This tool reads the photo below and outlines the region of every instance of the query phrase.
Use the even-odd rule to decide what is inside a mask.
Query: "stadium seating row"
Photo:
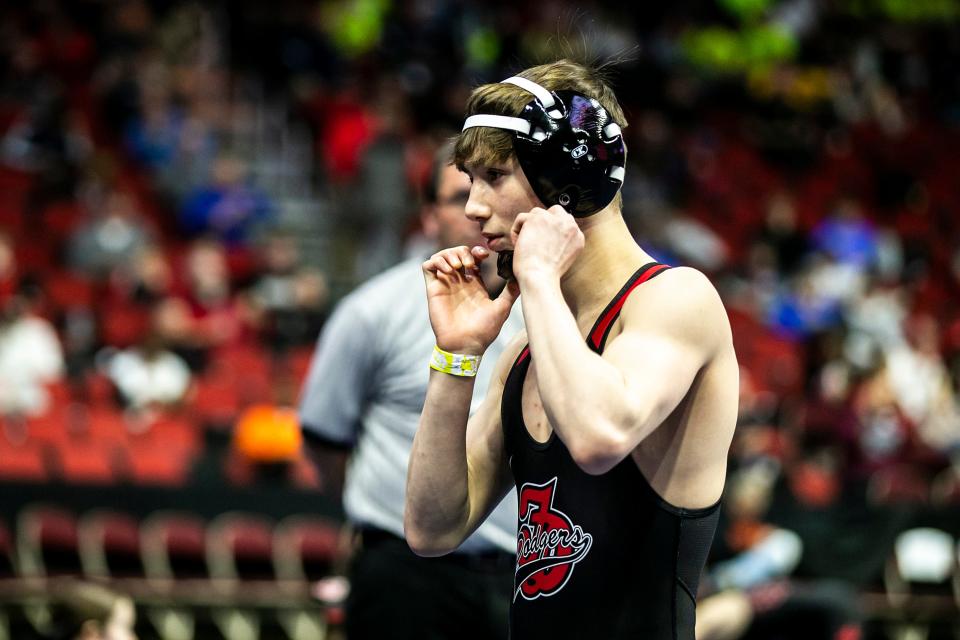
[[[323,617],[313,595],[317,584],[329,583],[338,568],[342,538],[338,522],[308,515],[292,515],[277,521],[255,513],[227,512],[207,521],[193,514],[176,511],[156,511],[140,521],[129,514],[109,509],[90,510],[77,516],[66,509],[48,504],[32,504],[18,512],[13,532],[0,523],[0,585],[22,584],[29,588],[73,576],[105,583],[136,598],[156,635],[163,639],[202,637],[196,629],[198,612],[204,610],[224,638],[258,638],[264,611],[276,612],[275,626],[285,628],[287,638],[318,637],[329,618],[339,615],[337,603],[329,603]],[[41,628],[43,617],[25,606],[30,622]],[[314,607],[303,606],[312,600]]]

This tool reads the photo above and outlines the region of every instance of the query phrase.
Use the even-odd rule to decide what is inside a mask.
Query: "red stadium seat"
[[[18,267],[25,272],[42,272],[50,268],[55,262],[55,252],[52,244],[44,240],[38,240],[36,236],[31,236],[29,240],[25,237],[18,238],[15,248],[15,253]]]
[[[14,558],[14,542],[9,530],[4,523],[0,520],[0,579],[13,577],[16,572]]]
[[[341,524],[333,520],[317,517],[301,515],[294,515],[286,518],[279,523],[274,531],[273,552],[276,576],[284,581],[305,581],[314,582],[329,576],[337,570],[342,559],[341,548]]]
[[[72,201],[60,201],[47,206],[42,213],[42,222],[46,233],[62,241],[68,237],[84,220],[84,210],[78,202]]]
[[[34,504],[23,508],[17,516],[17,531],[18,567],[23,575],[49,576],[56,575],[78,575],[83,571],[79,555],[76,518],[69,512],[59,507],[42,504]]]
[[[115,390],[113,383],[105,376],[101,374],[93,372],[89,372],[85,377],[83,381],[83,397],[86,403],[92,406],[99,407],[116,407]]]
[[[53,403],[43,415],[28,417],[27,422],[27,436],[31,442],[56,444],[71,438],[70,408],[68,404],[60,403]]]
[[[0,187],[0,228],[15,233],[21,229],[24,223],[25,215],[25,199],[23,195],[13,192],[5,192]]]
[[[143,521],[140,528],[140,543],[143,565],[148,578],[162,582],[176,578],[203,578],[208,576],[206,557],[205,526],[202,519],[193,514],[171,511],[160,511],[152,514]]]
[[[202,428],[186,415],[162,414],[153,421],[145,432],[134,436],[134,441],[145,444],[150,443],[157,447],[163,447],[168,450],[182,452],[189,455],[197,451],[201,445]]]
[[[207,531],[207,559],[212,577],[221,579],[216,583],[223,590],[230,591],[242,588],[242,580],[275,580],[272,558],[273,544],[273,522],[263,516],[237,512],[230,512],[221,515],[211,522]],[[227,637],[230,629],[243,628],[254,635],[259,635],[262,620],[257,611],[229,607],[214,612],[213,617],[216,624]]]
[[[265,517],[254,514],[235,512],[229,512],[217,517],[208,527],[206,540],[208,560],[211,576],[230,580],[257,579],[274,579],[273,552],[273,523]]]
[[[105,406],[100,407],[90,407],[87,413],[86,428],[85,434],[92,439],[105,443],[112,443],[123,444],[130,438],[130,430],[124,413],[118,409]]]
[[[204,423],[231,424],[239,412],[241,405],[240,394],[230,381],[223,379],[212,379],[205,375],[195,383],[194,392],[191,404],[198,418]]]
[[[180,487],[186,485],[193,461],[193,457],[175,449],[159,448],[149,441],[139,442],[135,439],[126,450],[127,458],[126,463],[130,481],[136,484],[173,487]]]
[[[220,380],[228,381],[238,394],[243,406],[263,402],[269,403],[273,401],[273,386],[275,379],[272,357],[265,349],[251,346],[244,346],[218,350],[214,355],[213,374]]]
[[[29,442],[16,446],[10,444],[0,435],[0,480],[41,483],[48,481],[50,476],[47,464],[46,445],[42,443]]]
[[[311,346],[296,349],[290,352],[287,357],[287,367],[292,376],[297,389],[301,388],[308,372],[314,353],[314,348]]]
[[[285,517],[277,526],[274,535],[274,556],[275,570],[282,588],[294,595],[306,584],[314,585],[313,593],[324,603],[326,624],[343,619],[344,612],[343,596],[349,585],[341,574],[347,556],[343,551],[349,547],[343,537],[341,525],[335,521],[319,517],[299,515]],[[288,629],[300,627],[311,628],[324,626],[314,614],[305,611],[285,613],[280,616],[281,623]]]
[[[93,308],[95,298],[93,285],[89,280],[66,271],[54,271],[46,276],[43,281],[44,290],[51,304],[57,309],[67,309],[75,307]]]
[[[116,467],[117,459],[117,447],[115,443],[91,441],[86,439],[75,439],[71,441],[65,441],[56,448],[57,460],[61,476],[65,482],[73,484],[94,484],[107,485],[116,483],[118,478]]]
[[[112,304],[101,310],[99,320],[101,339],[105,344],[120,348],[126,348],[141,343],[148,333],[150,322],[150,314],[149,310],[127,303],[122,304]]]
[[[80,519],[78,529],[79,546],[85,575],[103,577],[141,577],[145,575],[140,544],[140,533],[137,521],[131,515],[109,510],[94,510],[84,514]]]
[[[171,511],[154,512],[140,524],[140,546],[143,566],[147,576],[158,591],[175,589],[175,579],[195,579],[208,577],[205,543],[205,529],[203,521],[193,514]],[[147,608],[146,614],[162,637],[194,637],[195,621],[194,615],[187,609],[160,606]],[[167,633],[172,629],[174,633]]]

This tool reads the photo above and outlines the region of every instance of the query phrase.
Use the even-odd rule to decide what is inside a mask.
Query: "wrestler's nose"
[[[482,226],[483,222],[489,218],[491,209],[485,200],[482,186],[475,182],[471,186],[468,200],[465,206],[465,214],[467,218],[478,223]]]

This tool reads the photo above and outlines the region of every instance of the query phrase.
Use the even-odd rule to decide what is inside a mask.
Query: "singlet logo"
[[[520,595],[527,600],[554,595],[566,585],[572,574],[575,564],[586,556],[592,544],[592,534],[585,533],[580,525],[574,525],[567,515],[553,507],[554,494],[557,486],[557,477],[544,484],[525,483],[519,491],[519,517],[517,559],[514,600]]]
[[[586,144],[582,144],[575,148],[571,151],[571,155],[575,160],[583,156],[588,153],[588,148]]]

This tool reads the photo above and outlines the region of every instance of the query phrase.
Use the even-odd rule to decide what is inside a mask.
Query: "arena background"
[[[615,60],[608,72],[629,118],[624,214],[641,244],[664,262],[692,265],[710,274],[727,304],[741,367],[741,407],[721,525],[706,582],[741,586],[760,601],[785,583],[849,598],[865,621],[862,638],[958,638],[960,497],[960,2],[953,0],[709,0],[662,3],[375,0],[184,2],[173,0],[33,0],[0,7],[0,541],[0,638],[31,638],[47,629],[79,578],[135,597],[140,638],[285,638],[336,637],[340,613],[335,575],[341,570],[337,498],[326,494],[299,436],[293,407],[316,337],[333,304],[351,287],[423,246],[417,227],[417,199],[436,146],[458,129],[469,88],[566,51]],[[749,555],[753,542],[774,527],[791,537],[764,563]]]

